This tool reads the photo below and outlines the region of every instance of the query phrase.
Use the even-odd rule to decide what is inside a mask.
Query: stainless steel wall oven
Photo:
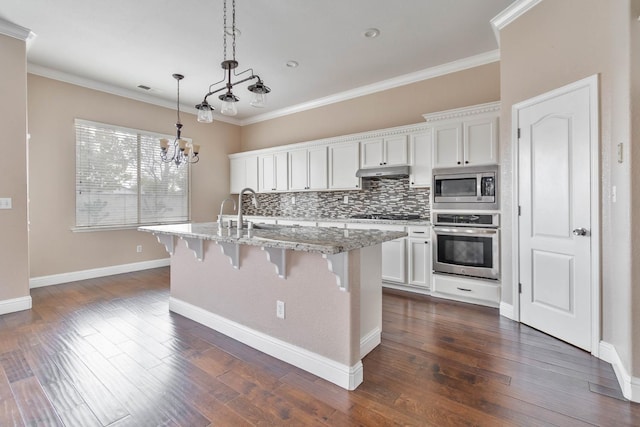
[[[434,213],[432,218],[434,225],[432,229],[433,263],[433,273],[451,274],[496,280],[500,280],[499,213]]]

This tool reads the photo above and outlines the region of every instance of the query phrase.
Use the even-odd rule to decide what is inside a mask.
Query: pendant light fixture
[[[173,142],[171,142],[165,138],[160,139],[161,159],[164,163],[168,163],[172,162],[179,166],[184,163],[197,163],[199,160],[199,152],[200,146],[192,143],[181,138],[181,130],[183,126],[180,119],[180,81],[185,77],[180,74],[172,74],[173,78],[177,80],[177,121],[175,125],[176,129],[176,137]]]
[[[200,122],[209,123],[213,122],[213,112],[214,108],[208,103],[207,99],[209,96],[222,91],[226,89],[226,93],[219,95],[218,98],[223,102],[220,111],[223,115],[233,116],[237,114],[237,108],[236,103],[240,100],[232,92],[233,87],[238,84],[251,80],[256,80],[258,81],[247,88],[253,94],[253,98],[250,103],[253,107],[261,108],[265,106],[266,102],[266,96],[271,90],[263,82],[259,76],[254,74],[252,69],[250,68],[237,74],[233,71],[233,77],[237,77],[249,72],[251,75],[236,82],[232,82],[232,70],[236,69],[239,64],[235,57],[236,45],[236,36],[238,33],[236,26],[235,11],[236,12],[235,0],[232,0],[232,20],[231,27],[227,27],[227,0],[223,0],[223,37],[224,57],[221,66],[224,71],[224,75],[223,79],[210,85],[208,91],[205,95],[203,101],[195,107],[198,111],[198,116],[197,120]],[[230,36],[232,41],[232,55],[231,59],[227,59],[227,36]],[[226,82],[226,84],[216,89],[213,87]]]

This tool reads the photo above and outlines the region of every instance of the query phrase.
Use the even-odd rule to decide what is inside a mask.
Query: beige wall
[[[2,63],[0,74],[0,117],[2,117],[2,136],[0,140],[0,150],[3,154],[0,158],[0,197],[12,199],[12,210],[0,210],[0,231],[2,235],[0,247],[0,301],[16,298],[29,297],[29,269],[27,215],[27,149],[26,136],[27,120],[26,97],[26,47],[24,41],[9,37],[0,34],[0,56]]]
[[[423,122],[422,114],[489,102],[498,101],[500,97],[500,85],[499,64],[496,62],[372,94],[255,124],[243,126],[241,131],[242,151],[246,151],[287,144]]]
[[[151,235],[133,230],[89,232],[71,232],[75,219],[75,142],[74,119],[78,118],[161,133],[175,134],[176,111],[29,74],[28,79],[28,105],[30,141],[29,167],[30,193],[30,238],[31,278],[169,257],[162,247]],[[202,146],[200,162],[192,167],[192,219],[199,222],[215,220],[220,201],[228,196],[229,180],[229,165],[227,154],[239,151],[240,128],[225,123],[201,124],[190,114],[181,114],[184,135]],[[16,165],[16,150],[12,148],[11,166]],[[136,253],[136,245],[143,245],[143,253]],[[17,136],[7,139],[13,143],[20,140]]]
[[[600,75],[601,234],[602,238],[602,340],[614,344],[627,370],[632,367],[631,308],[640,306],[640,298],[635,294],[635,305],[631,298],[631,242],[629,230],[633,230],[630,214],[631,192],[631,162],[627,160],[621,164],[616,162],[616,144],[620,142],[630,145],[629,130],[629,26],[632,19],[629,12],[629,0],[612,1],[592,0],[555,0],[542,2],[501,31],[501,88],[502,102],[500,160],[503,174],[503,229],[503,247],[510,248],[512,227],[510,213],[514,206],[510,198],[512,165],[511,136],[511,109],[514,104],[553,89],[594,74]],[[511,255],[507,251],[503,260],[504,274],[503,298],[511,304]],[[611,185],[617,186],[617,203],[611,203]],[[640,358],[640,352],[635,352],[636,367]]]
[[[631,132],[630,139],[625,140],[629,150],[630,174],[632,183],[631,194],[632,230],[632,248],[631,257],[632,261],[631,294],[632,307],[631,318],[632,355],[632,371],[637,379],[640,375],[640,261],[640,231],[638,213],[640,213],[640,184],[638,180],[640,173],[640,23],[634,19],[640,16],[640,0],[632,0],[631,5],[631,12],[628,20],[630,29],[630,44],[629,48],[630,56],[631,118]]]

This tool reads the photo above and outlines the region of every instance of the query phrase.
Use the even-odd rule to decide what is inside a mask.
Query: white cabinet
[[[289,168],[289,190],[293,191],[314,190],[320,190],[327,189],[327,146],[321,146],[319,147],[313,147],[306,149],[293,150],[288,152]]]
[[[407,238],[401,238],[382,243],[382,277],[383,281],[387,281],[399,283],[406,283],[406,242]],[[396,231],[405,231],[405,226],[359,223],[347,223],[347,229],[372,229]]]
[[[410,187],[427,187],[431,186],[432,170],[432,130],[428,129],[423,132],[417,132],[409,135],[410,157],[411,171],[409,179]]]
[[[356,173],[359,168],[360,158],[360,144],[357,142],[350,142],[331,145],[328,146],[329,170],[329,189],[360,189],[360,179],[356,177]]]
[[[433,125],[433,168],[445,167],[474,166],[498,163],[498,125],[499,103],[486,104],[438,113],[424,115],[425,119]]]
[[[230,194],[237,194],[244,188],[248,187],[254,189],[258,189],[258,156],[255,155],[236,157],[230,159]]]
[[[287,152],[279,152],[281,153],[267,154],[259,156],[259,179],[258,188],[259,192],[267,192],[286,191],[288,188],[288,157]]]
[[[384,166],[391,166],[404,165],[408,164],[408,153],[407,134],[364,140],[361,143],[361,158],[360,167],[365,168]]]
[[[408,248],[407,279],[409,285],[415,286],[429,290],[431,286],[431,262],[431,247],[429,229],[428,227],[409,227]]]

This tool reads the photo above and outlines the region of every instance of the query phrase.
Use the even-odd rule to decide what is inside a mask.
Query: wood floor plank
[[[0,316],[0,426],[45,425],[130,427],[162,427],[282,425],[341,426],[478,426],[586,426],[640,426],[640,405],[623,400],[612,366],[585,352],[528,327],[499,316],[496,309],[393,291],[383,292],[382,343],[364,358],[364,384],[350,392],[174,313],[168,311],[170,269],[162,268],[36,289],[32,289],[33,310]]]

